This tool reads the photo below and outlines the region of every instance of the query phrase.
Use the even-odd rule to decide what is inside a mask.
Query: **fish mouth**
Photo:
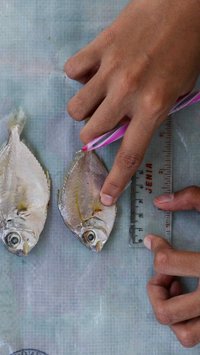
[[[26,256],[23,251],[24,250],[14,250],[10,248],[6,245],[5,244],[6,249],[12,254],[17,255],[15,256],[21,257]]]
[[[22,257],[28,255],[23,253],[25,252],[21,251],[23,250],[18,250],[18,252],[17,250],[15,254],[19,257]]]
[[[20,257],[27,256],[29,253],[31,249],[29,245],[25,242],[22,249],[22,245],[19,249],[15,249],[11,247],[7,244],[5,240],[3,240],[3,243],[6,249],[11,253],[15,255]]]
[[[27,256],[29,253],[31,249],[27,242],[24,242],[23,249],[16,250],[16,251],[12,249],[9,249],[9,251],[16,255],[20,257]]]
[[[103,248],[103,243],[100,241],[98,241],[95,246],[95,250],[96,252],[100,252]]]

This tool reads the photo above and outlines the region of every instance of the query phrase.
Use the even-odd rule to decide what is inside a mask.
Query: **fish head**
[[[34,247],[36,243],[36,239],[34,233],[30,230],[23,229],[19,229],[11,228],[13,229],[8,229],[4,230],[2,240],[8,251],[19,256],[25,256],[29,254],[30,250]]]
[[[108,238],[108,236],[106,230],[103,228],[93,227],[89,227],[87,228],[82,228],[81,232],[79,235],[79,237],[81,241],[85,246],[94,251],[99,252],[101,251]]]

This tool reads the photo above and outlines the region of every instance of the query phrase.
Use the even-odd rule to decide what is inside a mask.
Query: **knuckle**
[[[133,171],[137,169],[139,167],[142,160],[142,158],[139,154],[135,153],[129,153],[124,151],[120,151],[117,156],[116,159],[116,164],[121,168],[127,169]]]
[[[125,96],[130,93],[131,93],[137,89],[139,82],[137,75],[134,76],[132,73],[128,72],[124,72],[121,77],[120,80],[120,89],[123,96]]]
[[[167,250],[162,250],[161,252],[161,250],[157,252],[154,259],[154,268],[156,272],[160,272],[164,270],[165,270],[166,267],[169,263],[169,254]]]
[[[120,193],[121,193],[122,189],[121,184],[117,182],[117,181],[112,178],[108,178],[105,184],[106,186],[104,188],[103,193],[107,194],[112,195],[113,198],[117,198]]]
[[[188,202],[194,200],[195,198],[195,201],[197,196],[199,196],[200,198],[200,191],[199,187],[195,186],[192,186],[188,187],[186,191],[186,195],[185,198],[186,198]]]
[[[177,336],[181,344],[185,347],[189,348],[195,346],[197,343],[197,341],[190,330],[186,327],[182,329]]]
[[[158,305],[156,310],[155,313],[156,318],[159,323],[163,325],[167,325],[171,324],[172,321],[171,316],[167,310],[165,309],[164,309],[163,305]]]
[[[160,89],[154,89],[145,94],[143,98],[143,102],[142,104],[145,111],[146,112],[150,114],[151,116],[152,117],[160,115],[163,111],[165,107],[165,97],[162,93]]]
[[[189,195],[186,197],[192,197],[196,196],[197,193],[199,193],[199,187],[193,185],[193,186],[188,187],[187,189],[187,193],[185,194]]]
[[[121,77],[120,84],[120,88],[126,93],[127,91],[127,93],[136,91],[139,86],[147,67],[147,61],[146,61],[142,58],[136,62],[135,65],[134,71],[133,72],[132,67],[129,69],[124,70],[124,65],[123,67],[123,71]]]
[[[120,54],[118,54],[115,50],[113,53],[109,54],[107,58],[106,57],[106,61],[102,64],[102,68],[101,73],[104,81],[104,79],[106,80],[108,76],[110,77],[116,73],[118,69],[121,65],[121,58]]]
[[[112,181],[108,181],[107,185],[108,187],[108,188],[112,189],[113,192],[119,192],[121,190],[120,187],[116,182]]]
[[[114,42],[116,35],[115,31],[112,26],[108,27],[107,27],[100,35],[103,41],[105,47],[110,47]]]
[[[82,120],[84,117],[84,102],[80,97],[76,96],[74,98],[69,101],[67,106],[67,110],[70,115],[71,116],[76,120]]]

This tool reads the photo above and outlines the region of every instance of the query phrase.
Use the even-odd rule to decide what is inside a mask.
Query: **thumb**
[[[159,250],[164,249],[172,249],[172,247],[169,242],[165,239],[159,236],[150,234],[146,236],[145,235],[144,242],[145,247],[155,253]]]
[[[200,187],[195,186],[191,186],[184,189],[173,194],[166,195],[162,195],[156,198],[155,198],[154,202],[155,206],[163,210],[175,211],[180,210],[190,210],[195,209],[200,212]]]

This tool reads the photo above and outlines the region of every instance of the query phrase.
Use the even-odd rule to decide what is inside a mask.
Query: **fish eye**
[[[88,243],[94,242],[95,238],[96,240],[96,236],[95,231],[94,233],[91,229],[90,231],[88,231],[83,234],[83,238],[88,242],[90,242]]]
[[[10,247],[16,248],[20,243],[21,242],[21,238],[19,234],[15,233],[10,233],[6,236],[5,240],[6,244]]]

